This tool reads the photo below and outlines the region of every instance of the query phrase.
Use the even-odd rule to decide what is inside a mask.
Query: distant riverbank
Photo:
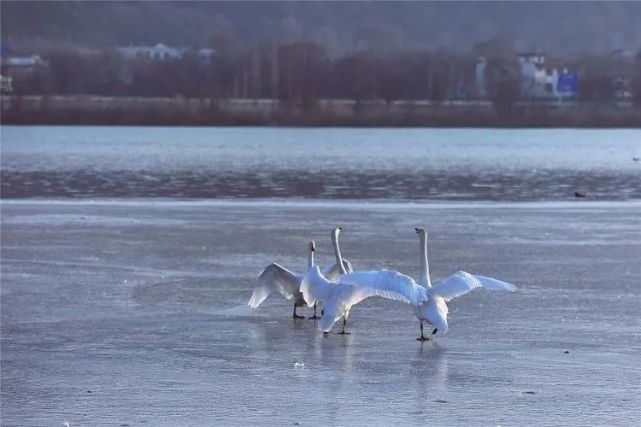
[[[76,96],[2,96],[2,124],[114,125],[231,126],[337,126],[370,127],[641,127],[641,108],[635,108],[630,102],[614,102],[607,104],[583,103],[575,101],[530,101],[517,103],[509,114],[498,114],[490,100],[464,101],[389,101],[321,100],[308,103],[289,103],[268,99],[215,99]]]

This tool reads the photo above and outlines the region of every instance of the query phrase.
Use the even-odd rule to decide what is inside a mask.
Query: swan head
[[[424,228],[417,228],[419,227],[415,228],[415,231],[420,237],[421,235],[426,236],[427,234],[427,230]]]
[[[309,243],[309,250],[312,252],[316,251],[315,250],[315,241],[313,240],[312,239]]]
[[[342,227],[337,227],[333,229],[331,235],[332,233],[332,236],[338,237],[339,233],[342,231]]]

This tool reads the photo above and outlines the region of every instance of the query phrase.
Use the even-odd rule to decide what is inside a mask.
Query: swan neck
[[[333,231],[332,236],[332,242],[337,264],[339,268],[340,273],[342,274],[346,274],[347,272],[343,263],[338,241],[338,233]]]
[[[308,269],[310,269],[315,266],[314,261],[314,251],[310,249],[308,255]]]
[[[430,277],[429,272],[429,267],[427,255],[427,236],[421,233],[420,238],[420,267],[419,284],[427,288],[431,287]]]

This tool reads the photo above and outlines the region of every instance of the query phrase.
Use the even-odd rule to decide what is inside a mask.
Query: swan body
[[[350,273],[344,269],[336,281],[332,282],[315,266],[309,270],[302,280],[300,290],[307,305],[313,305],[323,301],[323,312],[317,328],[326,333],[330,331],[336,321],[343,318],[343,328],[340,334],[346,334],[345,327],[351,308],[363,300],[370,297],[379,297],[407,302],[408,303],[417,302],[417,296],[412,294],[412,290],[406,289],[405,281],[385,280],[385,276],[371,275],[367,272]],[[336,265],[342,266],[342,258],[338,244],[338,235],[342,228],[337,228],[332,231],[332,241],[336,258]],[[392,274],[401,274],[393,272],[388,271]],[[365,281],[365,274],[369,280]],[[357,278],[363,278],[360,282]],[[420,289],[415,291],[420,293]]]
[[[419,279],[419,284],[425,287],[429,298],[414,307],[415,313],[420,322],[421,336],[417,339],[422,341],[427,340],[423,332],[423,323],[426,322],[434,327],[433,335],[438,332],[445,334],[448,329],[447,319],[448,311],[447,302],[453,299],[464,295],[476,288],[483,288],[491,290],[514,292],[517,288],[512,284],[485,276],[471,274],[463,271],[459,271],[447,277],[432,287],[430,278],[427,251],[427,231],[423,228],[416,228],[415,230],[419,237],[420,245],[420,261],[421,269]]]
[[[488,277],[479,275],[473,275],[463,271],[459,271],[447,277],[432,287],[427,258],[427,233],[425,229],[417,228],[416,231],[419,236],[421,249],[421,269],[418,282],[406,275],[392,270],[386,270],[359,272],[343,275],[338,279],[342,282],[356,284],[366,287],[372,287],[386,290],[400,296],[399,298],[393,298],[412,305],[416,316],[420,322],[421,336],[418,340],[427,340],[423,333],[423,323],[426,322],[434,327],[433,334],[439,333],[444,334],[448,329],[447,319],[448,309],[446,302],[466,294],[476,288],[514,292],[517,288],[512,284]]]
[[[414,307],[415,314],[420,321],[425,321],[435,327],[438,332],[445,334],[448,329],[447,319],[448,309],[446,302],[463,295],[476,288],[513,292],[517,289],[514,285],[488,277],[470,274],[464,271],[459,271],[443,280],[428,290],[428,300]]]
[[[358,272],[342,276],[340,280],[367,286],[376,286],[382,289],[394,289],[396,293],[402,295],[398,300],[411,304],[419,321],[428,323],[433,326],[442,334],[446,333],[448,329],[447,319],[448,311],[447,302],[455,298],[463,295],[476,288],[481,287],[492,290],[515,291],[516,287],[508,283],[483,276],[478,276],[462,271],[453,274],[433,286],[428,288],[420,285],[410,277],[398,272],[389,270]]]
[[[406,295],[392,286],[366,286],[348,279],[349,275],[339,277],[336,283],[329,281],[316,265],[305,275],[301,284],[301,290],[304,298],[308,305],[313,305],[319,301],[323,302],[323,313],[318,324],[318,329],[324,332],[329,332],[337,320],[343,318],[343,330],[340,334],[346,334],[344,328],[351,309],[355,305],[369,297],[380,297],[409,303],[410,301]]]
[[[303,317],[296,314],[296,309],[307,305],[300,290],[303,274],[296,273],[276,263],[272,263],[264,268],[260,274],[258,280],[258,284],[255,288],[248,304],[252,308],[258,308],[266,298],[273,293],[278,293],[289,300],[294,299],[294,307],[293,318],[299,318]],[[342,270],[336,263],[327,267],[323,272],[330,281],[336,280]],[[309,244],[308,265],[308,270],[315,266],[314,261],[315,244],[312,240]],[[343,260],[344,265],[343,270],[348,271],[352,271],[351,263],[347,260]],[[314,316],[311,318],[316,318],[316,303],[309,305],[314,307]]]

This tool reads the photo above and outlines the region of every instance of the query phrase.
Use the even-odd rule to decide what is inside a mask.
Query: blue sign
[[[578,93],[578,77],[577,73],[573,72],[564,72],[559,75],[557,82],[557,86],[556,90],[560,93]]]

